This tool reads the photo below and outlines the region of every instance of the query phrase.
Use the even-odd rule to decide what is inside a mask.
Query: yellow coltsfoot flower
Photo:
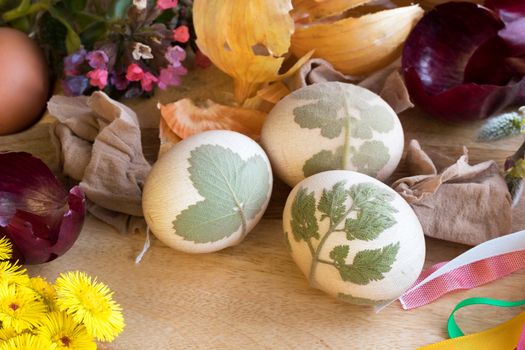
[[[37,331],[38,335],[56,345],[56,350],[96,350],[96,345],[91,336],[83,325],[81,325],[74,321],[72,317],[62,312],[51,312],[46,317],[40,326]]]
[[[42,338],[29,333],[25,333],[20,335],[19,335],[12,338],[7,341],[1,343],[0,350],[56,350],[56,346],[45,339]]]
[[[117,335],[121,333],[125,325],[121,307],[112,298],[113,293],[105,284],[98,282],[81,271],[62,273],[57,279],[55,284],[57,293],[57,304],[61,310],[72,316],[73,319],[78,323],[84,324],[88,332],[98,340],[103,341],[113,341]]]
[[[3,327],[11,327],[18,333],[36,326],[42,319],[47,311],[45,305],[40,301],[38,299],[37,295],[30,289],[26,287],[8,283],[4,282],[0,284],[0,320],[2,323]]]
[[[0,283],[6,282],[10,284],[27,285],[29,282],[29,278],[27,274],[27,270],[17,263],[19,262],[12,263],[8,261],[0,261]]]
[[[44,302],[44,304],[48,307],[49,311],[58,311],[58,307],[56,304],[56,297],[57,295],[54,286],[49,283],[45,278],[39,277],[30,277],[29,287],[36,293],[40,300]]]
[[[5,236],[1,238],[0,239],[0,260],[7,260],[11,259],[12,255],[12,244],[10,240],[6,237]]]

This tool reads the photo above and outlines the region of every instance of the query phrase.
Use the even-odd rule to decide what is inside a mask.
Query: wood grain
[[[514,300],[523,299],[524,271],[477,289],[451,294],[430,305],[411,311],[403,311],[396,302],[378,315],[367,308],[345,304],[311,288],[291,259],[284,246],[280,218],[289,188],[277,180],[270,206],[264,218],[241,245],[215,253],[197,256],[180,253],[168,248],[156,240],[140,265],[134,265],[134,258],[141,249],[144,239],[141,235],[126,236],[115,233],[108,227],[92,218],[88,218],[80,238],[68,254],[48,264],[29,268],[30,272],[54,279],[61,272],[68,270],[83,270],[98,277],[115,291],[115,298],[123,305],[127,324],[125,331],[113,344],[101,345],[101,349],[132,350],[137,349],[411,349],[444,339],[446,319],[456,303],[467,297],[480,296]],[[521,142],[521,137],[487,144],[474,141],[479,124],[450,125],[426,117],[415,109],[400,116],[406,132],[406,141],[416,137],[425,149],[454,157],[461,154],[463,145],[469,147],[472,163],[493,159],[501,164],[506,157],[515,151]],[[207,90],[214,99],[228,99],[226,92],[231,81],[214,70],[193,73],[186,88],[164,92],[149,100],[136,100],[128,103],[138,112],[142,126],[145,152],[153,162],[158,147],[156,123],[158,119],[157,101],[168,102],[185,96],[204,97],[203,87],[210,86]],[[45,117],[41,122],[25,132],[14,136],[0,138],[0,149],[31,151],[57,170],[58,161],[48,135],[51,118]],[[457,318],[465,331],[472,332],[501,323],[519,310],[498,310],[479,306],[459,312]],[[468,247],[427,238],[427,265],[450,259],[465,251]],[[514,211],[514,230],[525,229],[525,200]],[[402,163],[393,178],[401,177],[406,171]]]

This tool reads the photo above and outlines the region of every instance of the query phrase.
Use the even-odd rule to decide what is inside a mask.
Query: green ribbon
[[[477,297],[466,299],[457,304],[449,317],[447,325],[449,337],[454,338],[464,336],[464,334],[459,327],[456,322],[454,316],[455,312],[460,309],[467,306],[476,305],[487,305],[499,307],[513,307],[525,305],[525,300],[515,301],[507,301],[487,298]]]

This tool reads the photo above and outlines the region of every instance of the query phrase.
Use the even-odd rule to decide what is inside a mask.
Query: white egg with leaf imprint
[[[239,133],[228,131],[207,131],[188,138],[176,144],[155,163],[146,181],[143,193],[143,211],[149,228],[158,239],[172,248],[189,253],[206,253],[216,251],[240,243],[263,216],[270,198],[273,184],[272,172],[268,158],[260,146],[253,140]]]
[[[395,170],[402,156],[404,144],[404,136],[402,127],[396,113],[381,97],[366,89],[355,85],[336,82],[328,82],[310,85],[295,91],[278,102],[269,114],[264,124],[261,134],[261,142],[271,161],[273,169],[278,177],[292,187],[305,178],[323,171],[334,170],[352,170],[372,176],[382,181],[388,178]]]
[[[364,305],[378,305],[396,299],[414,283],[422,270],[425,256],[425,242],[422,228],[416,215],[406,201],[390,187],[371,177],[356,172],[341,170],[334,170],[320,173],[307,178],[298,184],[292,191],[287,200],[283,215],[283,228],[288,248],[295,262],[309,280],[312,286],[349,303]]]

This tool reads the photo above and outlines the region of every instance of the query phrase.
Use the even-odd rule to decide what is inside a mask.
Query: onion
[[[492,9],[467,2],[445,3],[428,12],[416,26],[408,38],[404,47],[402,63],[406,84],[414,103],[424,111],[438,118],[453,121],[462,121],[483,119],[511,105],[515,105],[525,102],[524,58],[525,48],[523,36],[525,5],[514,0],[494,1],[490,4]]]
[[[46,165],[40,160],[27,153],[12,152],[10,153],[0,153],[0,234],[9,238],[14,246],[13,258],[18,260],[22,263],[37,264],[51,261],[69,250],[78,237],[83,224],[85,213],[85,196],[78,186],[74,187],[69,193]]]

